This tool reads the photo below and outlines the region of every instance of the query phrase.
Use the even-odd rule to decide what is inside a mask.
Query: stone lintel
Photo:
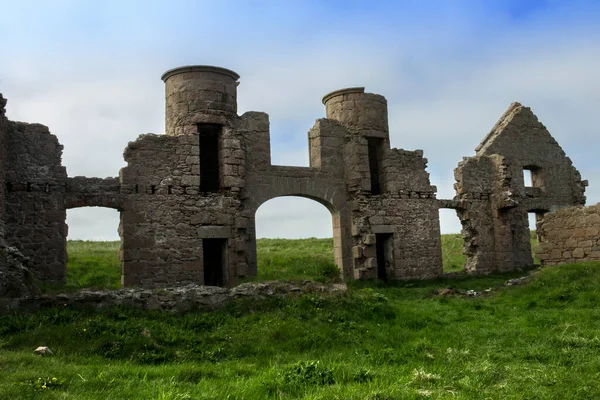
[[[231,227],[229,226],[203,226],[198,228],[197,232],[199,238],[229,238],[232,236]]]

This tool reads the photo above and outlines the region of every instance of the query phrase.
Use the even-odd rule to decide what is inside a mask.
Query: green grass
[[[63,289],[68,291],[83,288],[98,288],[115,289],[120,287],[121,273],[121,265],[118,256],[120,245],[119,241],[104,242],[82,241],[68,241],[67,246],[68,256],[66,284]]]
[[[458,290],[495,288],[514,274],[449,280],[422,281],[389,285],[378,282],[353,282],[346,296],[326,298],[317,296],[234,303],[219,311],[181,315],[118,309],[99,312],[79,311],[68,308],[48,309],[33,315],[0,316],[0,399],[411,399],[600,399],[600,292],[600,262],[544,268],[527,286],[500,287],[484,297],[470,298],[460,296],[442,297],[433,294],[439,289],[451,286]],[[47,345],[56,353],[50,357],[34,356],[33,349],[40,345]]]
[[[295,281],[307,279],[319,281],[327,281],[339,279],[339,271],[334,261],[333,250],[333,238],[322,239],[311,238],[294,240],[286,239],[257,239],[257,277],[249,280],[282,280]]]
[[[443,268],[444,272],[457,272],[463,270],[466,260],[466,256],[462,253],[463,241],[461,234],[441,234]]]
[[[245,279],[245,281],[285,280],[290,281],[313,280],[321,282],[332,282],[340,279],[333,255],[333,238],[323,239],[310,238],[297,240],[283,239],[257,239],[257,248],[258,276]],[[69,257],[67,268],[67,281],[66,286],[47,288],[52,291],[71,291],[83,288],[100,288],[115,289],[120,287],[121,267],[118,257],[119,242],[68,241],[67,245]],[[462,253],[463,241],[460,234],[445,234],[441,237],[444,272],[454,272],[463,270],[466,258]],[[532,249],[537,242],[535,231],[532,231]],[[534,263],[540,263],[535,258]]]

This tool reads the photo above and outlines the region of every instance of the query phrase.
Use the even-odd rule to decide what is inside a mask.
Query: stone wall
[[[300,284],[272,281],[261,283],[245,283],[230,289],[215,287],[194,285],[194,284],[156,289],[140,288],[125,288],[117,290],[103,290],[99,291],[87,290],[76,292],[53,294],[41,294],[12,298],[0,298],[0,315],[18,312],[33,312],[52,307],[59,308],[65,308],[102,310],[114,307],[124,307],[145,310],[157,310],[170,312],[178,314],[188,312],[214,310],[234,301],[259,301],[271,298],[277,298],[312,294],[322,297],[343,296],[348,292],[345,284],[324,285],[306,281]]]
[[[600,203],[587,207],[580,206],[562,209],[545,215],[543,219],[538,225],[538,235],[541,241],[537,254],[543,265],[554,265],[584,261],[600,261]]]
[[[547,213],[561,208],[585,203],[584,191],[588,181],[582,181],[580,175],[562,149],[529,108],[514,102],[476,149],[476,156],[464,159],[455,171],[457,212],[463,226],[464,252],[467,256],[466,269],[472,272],[506,271],[533,265],[529,229],[528,213],[536,213],[539,220]],[[524,170],[531,170],[532,182],[524,182]]]
[[[44,282],[61,282],[65,275],[66,209],[77,207],[99,206],[119,209],[123,285],[162,286],[201,284],[233,286],[242,278],[257,274],[255,213],[262,204],[276,197],[299,196],[315,200],[327,208],[332,216],[335,261],[343,278],[396,280],[431,278],[443,275],[442,267],[439,208],[454,208],[462,223],[467,272],[482,273],[512,270],[532,264],[527,213],[535,212],[541,221],[543,214],[566,207],[585,203],[585,185],[571,161],[530,109],[514,102],[477,148],[475,156],[463,159],[455,171],[455,199],[436,199],[437,188],[430,183],[424,152],[390,148],[387,102],[383,96],[365,92],[363,88],[342,89],[324,96],[326,118],[318,119],[308,133],[310,167],[279,166],[271,164],[269,119],[266,113],[250,112],[237,116],[237,90],[239,75],[222,67],[188,66],[167,71],[164,75],[166,104],[166,135],[146,134],[129,143],[123,155],[127,164],[115,178],[68,177],[60,159],[62,147],[45,126],[0,120],[0,234],[4,223],[7,242],[30,258],[32,271]],[[523,182],[524,170],[532,171],[532,183]]]
[[[30,260],[24,257],[17,248],[9,246],[5,239],[5,225],[4,221],[6,204],[5,203],[6,198],[5,193],[6,186],[5,181],[6,160],[7,148],[6,142],[9,128],[9,123],[5,115],[5,109],[6,101],[0,93],[0,298],[26,297],[36,293],[35,282],[27,267],[30,266]]]
[[[5,168],[6,208],[5,213],[6,239],[9,244],[16,247],[27,257],[31,259],[31,271],[40,279],[46,282],[57,283],[64,282],[65,272],[67,227],[65,222],[66,212],[64,205],[64,194],[67,175],[66,170],[61,164],[62,147],[55,136],[51,135],[47,127],[39,124],[30,124],[19,122],[9,122],[6,140],[7,151]]]
[[[6,111],[5,108],[7,101],[0,92],[0,241],[4,240],[4,224],[5,202],[5,171],[6,149],[6,137],[8,133],[8,120],[5,115]]]
[[[107,178],[91,178],[79,176],[67,178],[65,192],[64,196],[65,208],[69,209],[81,207],[100,207],[113,208],[119,210],[122,208],[121,184],[119,177]]]

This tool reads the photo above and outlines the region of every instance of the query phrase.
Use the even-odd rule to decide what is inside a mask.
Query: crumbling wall
[[[6,101],[0,93],[0,304],[12,298],[25,297],[36,292],[34,279],[29,270],[30,262],[17,248],[9,246],[5,239],[5,210],[6,206],[5,201],[5,177],[6,163],[5,165],[7,151],[6,144],[9,126],[9,122],[5,116],[5,109]]]
[[[47,127],[39,124],[31,124],[10,121],[8,125],[6,140],[5,188],[6,210],[5,209],[6,239],[9,244],[16,247],[31,260],[31,271],[42,281],[56,283],[64,282],[65,272],[67,227],[65,223],[66,213],[64,206],[64,192],[67,175],[65,169],[61,164],[62,147],[55,136],[51,135]]]
[[[458,203],[456,210],[462,225],[463,253],[466,257],[465,270],[469,272],[481,272],[492,271],[496,270],[496,244],[494,238],[494,223],[492,199],[495,175],[495,164],[492,157],[485,156],[481,157],[464,158],[454,172],[456,195],[455,199]]]
[[[8,121],[5,115],[5,108],[7,101],[0,92],[0,241],[4,240],[4,224],[5,202],[5,171],[6,149],[6,139],[8,128]]]
[[[538,235],[540,239],[540,243],[537,255],[543,265],[554,265],[584,261],[600,261],[600,203],[587,207],[580,206],[565,208],[545,215],[542,221],[538,225]]]
[[[477,273],[511,270],[532,264],[527,213],[534,212],[540,217],[551,211],[585,202],[584,191],[586,184],[558,144],[530,110],[514,102],[476,150],[476,156],[464,159],[455,171],[456,197],[452,200],[436,200],[436,187],[431,185],[423,152],[395,149],[390,146],[386,98],[357,88],[341,89],[323,97],[327,117],[317,120],[308,133],[310,168],[271,165],[269,120],[266,113],[250,112],[237,116],[237,74],[229,69],[207,66],[189,66],[167,71],[164,75],[166,102],[166,135],[145,134],[128,144],[124,154],[127,165],[117,178],[68,177],[60,159],[62,147],[44,125],[9,122],[4,118],[4,101],[0,95],[0,261],[9,259],[2,251],[2,235],[30,259],[32,271],[45,282],[61,282],[65,277],[66,209],[90,206],[110,207],[121,211],[120,234],[123,285],[160,286],[194,284],[235,285],[241,277],[257,274],[255,213],[262,204],[275,197],[300,196],[320,202],[332,213],[335,261],[345,278],[394,280],[438,277],[442,272],[439,208],[454,208],[461,220],[467,271]],[[578,250],[561,248],[561,257],[574,260],[598,252],[583,239],[576,243]],[[15,248],[10,254],[14,265],[27,262]],[[554,226],[547,222],[547,232],[541,236],[554,240]],[[532,184],[523,181],[524,169],[532,171]],[[549,263],[558,259],[554,248],[544,258]],[[584,234],[594,236],[592,226]]]
[[[564,207],[585,203],[584,189],[588,182],[582,181],[580,175],[562,149],[529,108],[513,102],[475,151],[477,156],[464,159],[455,171],[457,211],[463,227],[462,234],[465,241],[464,252],[467,256],[466,270],[474,272],[510,271],[533,264],[528,219],[528,212],[535,212],[539,220],[545,213]],[[531,170],[532,182],[524,182],[524,170]]]

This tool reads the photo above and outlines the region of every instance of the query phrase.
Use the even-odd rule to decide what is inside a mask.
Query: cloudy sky
[[[452,198],[453,170],[464,155],[468,157],[513,100],[532,108],[590,183],[587,193],[589,205],[600,201],[600,138],[597,118],[600,111],[600,1],[477,0],[417,1],[283,1],[166,1],[0,0],[0,91],[8,99],[7,114],[10,119],[47,124],[64,146],[63,161],[70,176],[115,176],[124,164],[122,153],[127,144],[141,133],[164,133],[164,87],[160,77],[165,70],[182,65],[205,64],[227,67],[241,74],[238,90],[239,114],[252,109],[270,114],[273,163],[308,166],[307,131],[324,112],[320,97],[333,90],[351,86],[365,86],[367,91],[381,94],[388,98],[392,147],[424,150],[432,183],[438,186],[438,198]],[[259,237],[331,237],[330,213],[315,201],[297,198],[278,198],[265,203],[256,214]],[[118,213],[112,210],[94,208],[69,211],[70,239],[117,239]],[[460,224],[451,210],[442,214],[442,232],[459,232]]]

